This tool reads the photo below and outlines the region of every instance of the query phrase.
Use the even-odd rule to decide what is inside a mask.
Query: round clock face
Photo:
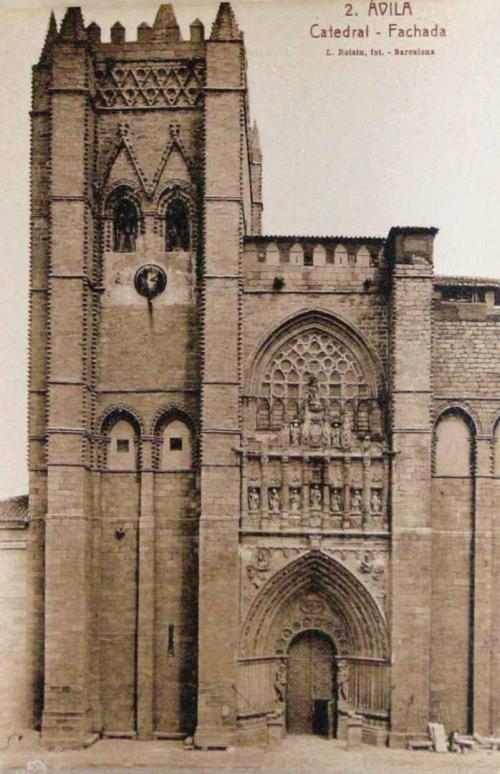
[[[135,275],[134,284],[138,293],[148,299],[151,299],[163,292],[167,284],[167,277],[165,271],[159,266],[152,264],[147,264],[138,269]]]

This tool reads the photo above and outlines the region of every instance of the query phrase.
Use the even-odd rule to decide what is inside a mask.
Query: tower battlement
[[[90,42],[97,56],[102,55],[151,54],[154,50],[156,54],[174,53],[180,56],[192,55],[195,51],[202,52],[205,39],[205,29],[203,23],[196,17],[189,26],[189,39],[184,40],[172,4],[161,4],[151,25],[145,20],[138,25],[135,40],[127,40],[127,30],[118,19],[110,28],[110,42],[104,42],[101,38],[101,28],[94,20],[86,27],[80,7],[69,7],[64,16],[59,30],[54,15],[50,16],[49,26],[40,62],[45,64],[52,45],[56,42],[71,41]],[[226,2],[221,2],[208,39],[212,41],[242,41],[244,35],[239,30],[237,22],[230,4]],[[192,46],[201,46],[199,51]],[[142,46],[148,46],[143,51]]]

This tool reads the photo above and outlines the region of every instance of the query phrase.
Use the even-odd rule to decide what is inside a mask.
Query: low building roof
[[[456,276],[436,275],[433,279],[434,285],[439,286],[460,286],[489,287],[496,288],[500,287],[500,279],[484,278],[478,277]]]
[[[28,495],[21,495],[0,500],[0,526],[4,526],[11,523],[26,525],[29,521],[28,510]]]

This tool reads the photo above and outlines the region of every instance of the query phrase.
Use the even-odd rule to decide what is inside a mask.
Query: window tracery
[[[352,430],[359,435],[373,434],[378,437],[382,434],[381,419],[377,412],[377,402],[368,386],[363,369],[358,359],[348,346],[328,332],[311,329],[297,334],[284,343],[270,361],[262,379],[256,402],[256,427],[258,431],[279,430],[283,445],[339,447],[348,450],[352,444]]]
[[[178,250],[189,251],[191,239],[190,230],[190,216],[188,207],[185,201],[181,198],[177,196],[168,203],[165,213],[165,247],[166,251],[171,251]]]
[[[311,380],[316,381],[319,399],[334,402],[368,397],[368,389],[361,366],[348,347],[328,333],[323,332],[307,331],[299,334],[288,340],[275,355],[266,372],[261,386],[261,398],[283,401],[288,409],[307,397],[310,391]]]
[[[122,192],[115,206],[113,216],[113,247],[115,252],[134,252],[136,248],[136,243],[138,232],[139,218],[136,204],[127,197],[126,192]]]

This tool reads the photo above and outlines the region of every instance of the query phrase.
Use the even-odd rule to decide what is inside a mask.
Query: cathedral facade
[[[46,746],[80,747],[100,735],[148,739],[193,736],[200,748],[275,741],[295,732],[343,736],[353,712],[360,720],[364,742],[397,745],[426,734],[429,719],[461,731],[497,732],[500,728],[500,528],[494,517],[500,491],[500,281],[437,276],[433,273],[434,227],[394,227],[386,237],[262,236],[261,154],[257,129],[250,125],[244,41],[229,3],[221,3],[209,35],[197,19],[184,41],[171,6],[161,6],[152,26],[142,23],[133,42],[118,21],[105,43],[96,24],[85,25],[79,8],[69,8],[59,29],[52,17],[42,55],[33,69],[29,456],[30,480],[28,518],[12,507],[0,522],[2,536],[23,525],[26,647],[21,691],[5,705],[11,717],[41,731]]]

